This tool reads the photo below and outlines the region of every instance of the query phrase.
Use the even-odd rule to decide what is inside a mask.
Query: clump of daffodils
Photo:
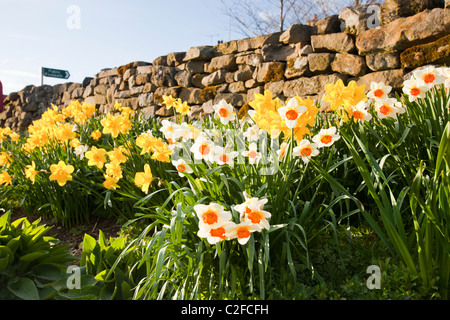
[[[269,230],[270,228],[269,220],[272,214],[264,210],[264,206],[267,202],[267,199],[261,199],[250,196],[244,192],[245,202],[239,205],[235,205],[233,209],[239,213],[239,221],[235,223],[232,219],[233,216],[231,212],[225,210],[223,206],[214,202],[207,205],[199,204],[194,206],[194,210],[199,220],[199,230],[197,234],[199,237],[204,238],[211,244],[215,244],[221,241],[236,239],[241,245],[245,245],[249,241],[250,237],[253,232],[260,232],[264,229]]]

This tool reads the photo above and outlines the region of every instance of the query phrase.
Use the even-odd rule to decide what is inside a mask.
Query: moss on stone
[[[272,64],[273,68],[270,68],[264,76],[262,80],[262,82],[267,83],[276,81],[281,80],[283,79],[285,70],[284,64],[280,63],[274,64],[276,63]]]
[[[247,115],[248,111],[254,109],[250,107],[249,103],[246,103],[239,109],[238,114],[238,118],[241,119],[242,119]]]
[[[407,49],[400,55],[401,63],[403,68],[408,69],[412,69],[432,63],[450,63],[450,34],[434,42],[428,44],[415,46]]]
[[[199,96],[203,101],[207,101],[215,98],[217,94],[217,89],[222,86],[220,85],[217,85],[213,86],[208,86],[202,89],[200,93],[199,92]]]

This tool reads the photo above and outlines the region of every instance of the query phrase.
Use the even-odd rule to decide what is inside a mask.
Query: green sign
[[[45,68],[43,66],[42,71],[42,76],[56,78],[64,79],[68,79],[70,77],[70,73],[68,71],[64,70],[55,69]]]

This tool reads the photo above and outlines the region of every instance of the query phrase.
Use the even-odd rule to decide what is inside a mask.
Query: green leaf
[[[40,258],[45,255],[49,253],[48,251],[37,251],[25,255],[20,258],[20,260],[25,262],[29,263]]]
[[[84,253],[89,254],[93,252],[97,244],[96,239],[89,235],[90,234],[86,234],[84,235],[83,246],[83,252],[86,252]]]
[[[8,211],[0,217],[0,230],[4,229],[9,224],[10,220],[11,213],[12,212]]]
[[[107,271],[106,269],[102,271],[95,276],[95,280],[103,282],[107,281],[106,280]]]
[[[7,286],[8,290],[19,298],[23,299],[24,300],[40,300],[38,290],[35,284],[31,279],[22,277],[17,280],[18,281],[9,282]]]
[[[54,265],[46,264],[40,264],[32,269],[32,274],[38,278],[51,281],[55,281],[60,279],[62,275],[62,272],[61,268]]]

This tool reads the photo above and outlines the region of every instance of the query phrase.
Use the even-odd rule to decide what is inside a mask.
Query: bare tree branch
[[[273,33],[278,31],[282,31],[287,27],[293,24],[304,24],[315,17],[319,19],[327,17],[335,14],[339,14],[344,7],[356,5],[375,4],[380,2],[380,0],[268,0],[263,3],[255,0],[221,0],[225,14],[229,17],[232,24],[233,31],[240,33],[248,37]]]

